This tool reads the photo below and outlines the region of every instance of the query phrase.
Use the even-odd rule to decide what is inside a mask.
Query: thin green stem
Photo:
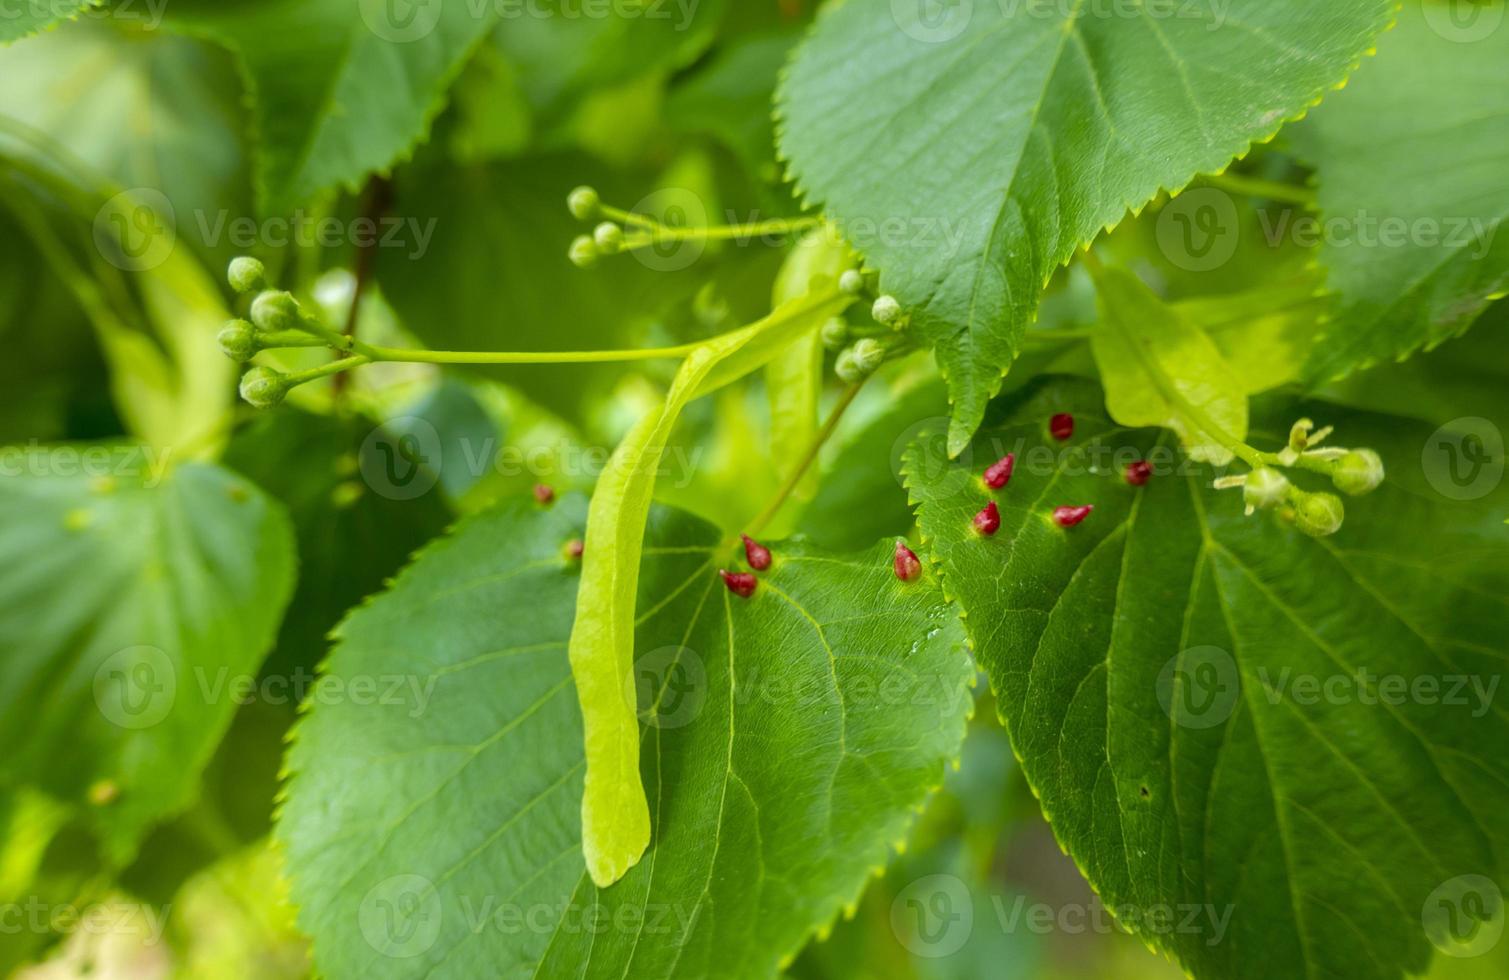
[[[350,369],[370,362],[370,358],[360,355],[355,355],[330,362],[315,368],[301,372],[286,375],[284,380],[290,388],[294,387],[316,380],[338,374]]]
[[[805,451],[802,458],[772,500],[750,524],[746,533],[753,535],[760,533],[779,512],[816,461],[824,444],[831,438],[844,414],[855,399],[865,382],[861,381],[848,387],[840,397],[821,428]]]
[[[1314,190],[1283,183],[1228,172],[1216,175],[1208,175],[1201,178],[1202,182],[1210,186],[1246,196],[1262,197],[1310,208],[1315,207],[1316,197]]]
[[[659,359],[671,359],[685,357],[705,342],[661,348],[563,352],[503,352],[435,351],[419,349],[404,349],[361,344],[356,349],[371,360],[445,364],[547,364],[620,362]]]
[[[794,218],[790,219],[776,219],[744,225],[674,227],[657,225],[646,235],[636,235],[625,240],[624,249],[630,250],[668,241],[727,240],[758,237],[769,234],[781,234],[808,229],[817,225],[821,219],[813,218]]]

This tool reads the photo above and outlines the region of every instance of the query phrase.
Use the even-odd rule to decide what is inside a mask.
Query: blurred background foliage
[[[258,132],[235,60],[187,3],[183,21],[90,17],[0,49],[0,342],[0,444],[110,441],[172,429],[187,454],[218,458],[288,507],[301,565],[297,592],[262,672],[284,678],[316,670],[330,629],[455,517],[542,483],[588,491],[607,451],[670,376],[665,363],[455,370],[386,364],[359,372],[344,389],[330,383],[298,389],[294,411],[258,417],[232,403],[233,376],[211,339],[235,300],[216,283],[235,246],[229,223],[259,215],[253,157]],[[616,204],[653,207],[657,191],[688,188],[719,220],[749,221],[797,212],[773,152],[770,98],[778,73],[812,13],[810,0],[702,0],[685,31],[649,19],[517,18],[501,24],[474,49],[424,143],[395,169],[360,188],[307,201],[299,217],[394,217],[433,231],[423,248],[377,250],[259,241],[255,250],[280,283],[344,320],[361,274],[369,279],[356,328],[365,336],[464,350],[661,346],[708,336],[765,314],[782,251],[757,244],[717,243],[687,268],[661,269],[626,257],[585,274],[563,258],[579,227],[563,206],[570,187],[589,182]],[[21,977],[304,977],[310,968],[268,840],[284,737],[296,707],[258,702],[241,707],[203,776],[195,804],[152,831],[128,866],[109,874],[74,810],[32,791],[0,796],[0,904],[119,902],[170,910],[160,944],[117,933],[0,928],[0,970]],[[1018,898],[1053,910],[1088,909],[1096,899],[1051,837],[984,694],[963,759],[912,840],[849,917],[790,965],[797,978],[1154,978],[1180,974],[1123,933],[1002,926]],[[948,413],[942,387],[926,355],[890,365],[861,398],[826,451],[822,489],[790,527],[835,548],[858,548],[913,526],[896,471],[901,447],[918,426]],[[774,482],[764,393],[739,387],[693,405],[671,451],[683,464],[658,488],[660,498],[734,527],[769,497]],[[1503,356],[1505,318],[1499,310],[1469,336],[1428,356],[1371,372],[1388,383],[1338,386],[1337,397],[1445,416],[1500,410],[1505,394],[1475,380],[1474,366]],[[82,210],[37,148],[87,185],[158,189],[176,214],[178,253],[150,275],[124,276],[86,246],[95,208]],[[402,501],[374,494],[358,476],[371,426],[432,427],[444,448],[437,492]],[[909,882],[940,873],[962,881],[975,902],[969,940],[948,956],[918,955],[893,924]],[[1230,323],[1253,284],[1287,276],[1302,299],[1313,286],[1307,257],[1261,244],[1254,233],[1199,311],[1209,324]],[[1053,284],[1039,326],[1067,337],[1028,354],[1007,385],[1045,369],[1090,373],[1088,354],[1068,339],[1093,318],[1093,291],[1065,272]],[[1280,319],[1230,338],[1257,392],[1289,381],[1311,321]],[[1157,258],[1148,219],[1126,222],[1107,243],[1178,302],[1213,290]],[[1439,977],[1495,976],[1503,963],[1437,961]],[[1265,151],[1259,167],[1294,168],[1280,144]],[[153,392],[172,394],[164,413],[149,418]]]

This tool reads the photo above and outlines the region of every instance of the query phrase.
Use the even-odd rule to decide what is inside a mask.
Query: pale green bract
[[[1128,270],[1112,267],[1097,275],[1099,319],[1092,336],[1092,352],[1106,390],[1106,407],[1113,419],[1127,426],[1162,426],[1176,431],[1192,458],[1222,466],[1234,457],[1228,445],[1247,436],[1248,411],[1246,390],[1209,335],[1187,321]]]
[[[987,497],[978,475],[918,441],[906,458],[925,542],[940,563],[944,588],[961,608],[977,657],[990,678],[1017,754],[1059,839],[1122,922],[1202,978],[1344,977],[1377,980],[1424,971],[1434,943],[1455,956],[1482,954],[1501,932],[1509,791],[1509,713],[1501,703],[1506,662],[1502,627],[1509,608],[1509,487],[1474,502],[1450,498],[1446,457],[1420,453],[1434,425],[1315,403],[1277,403],[1254,421],[1258,445],[1281,445],[1289,420],[1302,414],[1337,427],[1336,442],[1377,447],[1389,476],[1375,494],[1348,500],[1345,525],[1333,538],[1314,540],[1261,515],[1245,517],[1240,492],[1211,490],[1209,468],[1182,460],[1160,429],[1120,429],[1102,413],[1103,394],[1091,383],[1048,379],[998,405],[1000,423],[981,429],[972,448],[975,461],[1018,453],[1013,481],[997,495],[1003,524],[992,539],[974,534],[969,519]],[[1068,448],[1045,435],[1043,422],[1056,411],[1074,413],[1077,433]],[[1058,528],[1049,514],[1064,503],[1096,507],[1078,527]],[[1146,457],[1156,470],[1144,487],[1129,486],[1120,472],[1130,460]],[[1323,477],[1299,473],[1296,482],[1323,489]]]
[[[9,794],[17,784],[34,784],[74,807],[99,837],[107,863],[124,865],[151,824],[189,805],[198,791],[197,778],[238,707],[232,692],[239,679],[253,675],[273,640],[295,578],[292,534],[284,511],[246,481],[214,466],[186,465],[167,472],[162,451],[122,445],[37,449],[24,469],[50,474],[0,477],[0,708],[0,782]]]
[[[882,289],[897,296],[935,350],[954,402],[949,451],[962,451],[1016,354],[1049,276],[1081,246],[1164,189],[1180,189],[1197,174],[1221,171],[1255,141],[1267,139],[1343,80],[1394,15],[1389,0],[1245,0],[1128,4],[952,4],[930,19],[927,4],[852,0],[828,7],[791,66],[778,95],[781,151],[802,191],[819,205],[882,276]]]
[[[889,541],[854,557],[822,553],[795,543],[772,543],[776,561],[749,600],[729,594],[715,572],[726,553],[718,529],[676,511],[653,511],[640,575],[635,672],[621,696],[647,727],[641,764],[655,830],[647,856],[612,888],[595,888],[583,862],[579,820],[583,765],[581,723],[566,652],[579,570],[561,549],[582,532],[586,504],[573,494],[546,510],[517,501],[477,516],[422,553],[394,584],[345,621],[324,672],[332,682],[372,676],[402,678],[397,696],[374,704],[320,696],[296,732],[289,760],[291,780],[279,827],[303,930],[313,937],[315,965],[327,977],[768,977],[860,894],[961,747],[973,674],[958,621],[929,577],[907,585],[893,577]]]
[[[240,57],[255,113],[258,203],[264,213],[282,215],[326,190],[356,188],[367,175],[406,159],[444,104],[446,90],[472,50],[495,24],[494,4],[448,3],[405,4],[378,0],[254,0],[230,5],[216,0],[177,0],[168,7],[167,27],[223,42]]]
[[[1296,148],[1317,170],[1319,207],[1326,232],[1319,251],[1330,289],[1339,295],[1337,310],[1305,367],[1309,380],[1323,383],[1370,364],[1402,358],[1463,332],[1509,285],[1509,188],[1504,179],[1504,161],[1509,158],[1509,105],[1503,95],[1505,67],[1509,64],[1509,8],[1500,0],[1481,3],[1409,1],[1397,27],[1379,42],[1378,58],[1362,67],[1347,88],[1295,130]]]
[[[588,867],[598,886],[609,886],[638,861],[649,841],[651,829],[647,802],[638,775],[639,740],[634,708],[622,695],[632,671],[634,614],[643,535],[662,454],[685,404],[762,366],[804,332],[811,333],[824,316],[841,309],[849,299],[831,290],[784,304],[764,320],[698,347],[687,357],[661,407],[643,417],[625,437],[605,467],[594,490],[585,541],[581,586],[569,652],[581,707],[586,740],[586,772],[581,833]]]

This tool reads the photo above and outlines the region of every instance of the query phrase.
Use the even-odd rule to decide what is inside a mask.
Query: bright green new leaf
[[[1099,321],[1092,335],[1092,351],[1105,387],[1107,408],[1113,418],[1127,426],[1162,426],[1176,431],[1192,458],[1221,465],[1230,462],[1233,454],[1228,446],[1247,437],[1248,410],[1246,389],[1222,357],[1211,337],[1166,304],[1130,271],[1110,267],[1097,275]]]
[[[780,147],[803,191],[821,206],[868,261],[881,270],[883,290],[897,296],[936,351],[954,403],[949,450],[961,451],[1013,360],[1050,274],[1084,244],[1164,189],[1180,189],[1197,174],[1216,172],[1311,106],[1346,76],[1394,15],[1390,0],[1199,0],[1177,3],[964,3],[938,6],[868,0],[829,5],[791,66],[779,94]]]
[[[292,777],[280,826],[302,928],[313,937],[317,967],[328,976],[537,977],[767,977],[859,895],[961,747],[972,674],[958,622],[929,578],[905,585],[892,575],[890,542],[848,558],[775,543],[776,562],[749,600],[729,594],[715,573],[724,557],[717,529],[674,511],[653,515],[640,584],[636,670],[617,696],[638,709],[647,732],[641,764],[654,815],[655,835],[645,859],[612,888],[596,889],[583,863],[579,820],[583,762],[580,719],[565,651],[577,588],[577,566],[561,549],[582,532],[583,502],[569,495],[547,511],[522,501],[480,515],[428,550],[383,594],[351,616],[325,669],[331,683],[367,676],[403,678],[402,696],[377,704],[322,698],[298,728],[289,761]]]
[[[168,27],[217,40],[239,55],[253,107],[259,155],[256,168],[258,203],[264,214],[284,214],[328,189],[355,189],[366,176],[407,158],[444,104],[446,90],[475,45],[495,24],[495,5],[464,3],[392,3],[387,0],[260,0],[231,4],[213,0],[175,0],[168,10]]]
[[[197,792],[197,776],[234,714],[236,684],[255,672],[277,629],[294,577],[292,537],[283,510],[245,481],[219,468],[190,464],[167,471],[163,450],[120,445],[38,449],[26,469],[49,474],[0,478],[0,674],[0,739],[8,747],[0,761],[0,784],[32,783],[83,811],[112,863],[126,860],[149,825],[187,805]]]
[[[975,460],[1017,451],[1016,473],[998,498],[1003,522],[994,538],[974,533],[969,518],[987,499],[975,468],[950,462],[921,442],[907,456],[920,524],[994,688],[1016,752],[1060,840],[1121,922],[1204,978],[1344,977],[1377,980],[1424,971],[1433,943],[1457,955],[1480,953],[1502,930],[1509,777],[1509,713],[1501,703],[1509,574],[1508,488],[1464,500],[1453,455],[1431,438],[1432,425],[1315,403],[1278,405],[1263,414],[1259,444],[1281,445],[1290,420],[1302,414],[1338,427],[1332,442],[1377,448],[1388,466],[1388,480],[1368,497],[1348,498],[1345,524],[1333,538],[1311,539],[1261,514],[1245,517],[1240,491],[1212,491],[1209,470],[1176,455],[1165,433],[1116,427],[1099,410],[1103,396],[1092,384],[1049,380],[1000,405],[1002,422],[981,430],[972,448]],[[1064,410],[1076,415],[1076,436],[1068,448],[1045,435],[1044,419]],[[1129,486],[1120,471],[1137,457],[1150,459],[1156,471],[1144,487]],[[1064,504],[1095,506],[1082,524],[1062,529],[1049,515]],[[1324,479],[1300,473],[1295,480],[1319,488]]]
[[[1310,357],[1306,373],[1311,380],[1322,383],[1372,363],[1396,359],[1435,345],[1467,329],[1495,297],[1509,289],[1509,188],[1502,177],[1509,154],[1509,116],[1503,96],[1504,71],[1509,61],[1509,30],[1503,26],[1509,10],[1502,0],[1485,2],[1408,0],[1397,28],[1380,41],[1378,56],[1360,70],[1346,89],[1295,130],[1296,147],[1316,167],[1324,234],[1319,250],[1330,288],[1339,294],[1339,308]]]

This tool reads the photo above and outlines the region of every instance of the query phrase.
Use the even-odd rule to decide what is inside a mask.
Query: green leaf
[[[298,586],[267,667],[284,675],[313,670],[326,653],[328,633],[352,606],[383,587],[417,549],[444,530],[451,518],[434,474],[418,465],[411,471],[387,469],[389,451],[398,460],[404,435],[411,435],[422,453],[435,452],[440,440],[434,425],[412,418],[413,432],[394,431],[356,419],[312,415],[289,408],[261,414],[233,438],[223,458],[224,465],[243,474],[288,509],[296,533],[300,566]],[[457,471],[462,468],[461,451],[451,446]]]
[[[1509,191],[1502,180],[1503,161],[1509,154],[1509,119],[1501,94],[1504,65],[1509,58],[1509,31],[1501,28],[1507,9],[1501,0],[1476,4],[1454,0],[1426,5],[1408,0],[1397,28],[1381,40],[1377,57],[1361,69],[1345,90],[1295,130],[1296,147],[1317,169],[1319,203],[1327,232],[1319,256],[1341,305],[1307,363],[1308,379],[1322,383],[1369,364],[1403,357],[1463,332],[1509,285],[1509,235],[1502,234],[1509,212]]]
[[[1161,426],[1174,430],[1193,459],[1223,465],[1231,461],[1233,454],[1226,446],[1246,438],[1248,417],[1246,389],[1222,357],[1212,339],[1160,299],[1130,271],[1110,267],[1097,275],[1099,321],[1092,335],[1092,351],[1106,390],[1106,406],[1113,418],[1127,426]]]
[[[598,887],[610,886],[638,861],[650,839],[648,803],[638,777],[638,726],[634,710],[621,694],[633,671],[635,613],[641,550],[655,483],[664,449],[686,403],[762,366],[789,345],[795,332],[814,328],[812,309],[840,308],[848,300],[829,291],[825,300],[798,299],[780,308],[766,320],[698,347],[686,358],[660,409],[646,414],[623,439],[599,477],[592,497],[582,568],[582,580],[569,652],[586,734],[586,773],[582,820],[587,865]]]
[[[981,430],[972,449],[977,461],[1011,448],[1019,457],[1013,481],[999,494],[1003,526],[993,539],[975,534],[969,520],[987,497],[976,472],[918,444],[907,457],[920,523],[996,693],[1016,751],[1061,841],[1121,921],[1175,956],[1196,976],[1389,978],[1422,971],[1463,875],[1501,881],[1509,829],[1500,817],[1509,800],[1509,715],[1492,698],[1504,671],[1502,627],[1509,588],[1509,529],[1501,524],[1509,490],[1475,502],[1448,497],[1444,463],[1421,453],[1431,426],[1319,404],[1278,404],[1262,417],[1261,440],[1281,442],[1288,421],[1301,413],[1337,426],[1336,442],[1376,447],[1391,470],[1375,494],[1349,500],[1346,524],[1333,538],[1313,540],[1262,516],[1244,517],[1240,494],[1210,490],[1208,470],[1177,458],[1158,431],[1120,429],[1101,414],[1102,394],[1091,384],[1049,381],[1001,404],[1001,424]],[[1078,431],[1068,448],[1045,438],[1043,422],[1059,410],[1075,413]],[[1120,476],[1126,458],[1151,458],[1158,470],[1144,488],[1131,487]],[[1060,529],[1048,513],[1062,503],[1096,506],[1083,524]],[[1159,927],[1151,915],[1160,906],[1189,913],[1181,928]],[[1489,930],[1504,913],[1490,898],[1478,916]]]
[[[0,17],[0,44],[7,44],[76,17],[91,5],[92,0],[51,0],[46,3],[23,3],[7,9]]]
[[[390,4],[380,0],[264,0],[227,4],[212,0],[182,0],[169,7],[168,27],[215,39],[239,55],[252,103],[259,148],[256,185],[259,208],[266,214],[284,214],[317,195],[336,188],[356,189],[365,177],[407,158],[443,105],[446,90],[474,46],[495,23],[494,5],[465,3]]]
[[[717,576],[721,535],[709,525],[670,510],[653,516],[640,587],[635,698],[647,727],[641,766],[653,802],[655,836],[644,860],[611,889],[595,890],[582,862],[579,818],[583,763],[580,720],[565,653],[578,577],[561,546],[582,533],[584,503],[570,495],[547,511],[515,502],[475,518],[421,555],[388,592],[348,619],[326,669],[329,677],[400,676],[433,693],[425,704],[358,705],[326,699],[302,721],[290,754],[292,780],[280,827],[304,928],[315,940],[315,961],[327,975],[557,977],[767,976],[857,896],[962,744],[971,673],[956,620],[928,579],[905,586],[892,575],[890,543],[849,559],[777,544],[775,564],[748,601],[727,593]]]
[[[191,802],[198,777],[237,707],[226,684],[255,671],[273,638],[294,581],[293,550],[287,517],[250,484],[216,467],[190,464],[162,473],[163,457],[132,446],[61,447],[36,454],[29,475],[0,478],[0,643],[8,652],[0,664],[0,737],[8,747],[0,768],[4,784],[33,783],[85,811],[112,862],[128,859],[144,829]],[[90,804],[85,800],[100,783],[109,802]]]
[[[929,20],[917,5],[854,0],[827,8],[791,66],[779,96],[780,149],[805,193],[822,206],[910,312],[917,329],[934,345],[955,406],[949,450],[961,451],[1016,354],[1048,278],[1081,246],[1164,189],[1180,189],[1197,174],[1220,171],[1256,141],[1266,140],[1342,81],[1393,15],[1388,0],[1341,0],[1323,5],[1297,0],[1241,0],[1171,4],[956,4]]]

